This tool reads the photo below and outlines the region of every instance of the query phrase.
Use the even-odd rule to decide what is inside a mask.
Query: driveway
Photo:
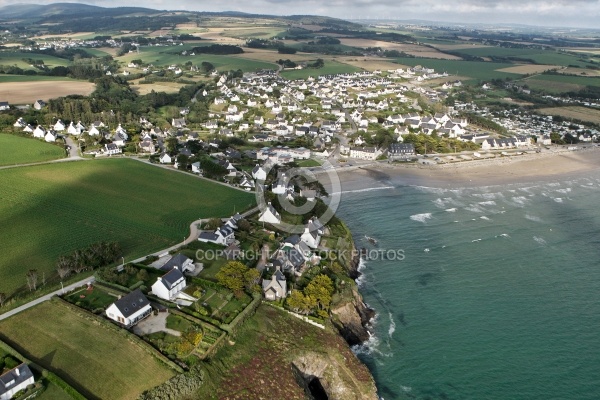
[[[174,336],[181,336],[181,333],[178,331],[170,329],[166,327],[166,320],[169,314],[168,312],[160,312],[156,315],[152,314],[147,318],[143,320],[133,327],[134,334],[141,336],[157,332],[165,332],[170,334]]]

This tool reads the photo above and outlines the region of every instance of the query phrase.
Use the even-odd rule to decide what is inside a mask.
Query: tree
[[[73,269],[72,266],[72,262],[69,258],[62,256],[58,259],[57,263],[57,267],[56,265],[57,272],[61,280],[69,276]]]
[[[32,269],[28,271],[26,275],[27,283],[28,286],[30,291],[34,291],[37,289],[38,275],[37,270],[33,269]]]
[[[201,68],[204,73],[208,73],[214,70],[215,68],[213,64],[209,62],[205,61],[201,63]]]
[[[216,275],[218,282],[222,285],[233,291],[236,296],[240,297],[244,289],[250,291],[254,291],[258,290],[258,282],[260,278],[260,275],[257,270],[248,268],[246,265],[238,261],[230,261],[222,267],[220,271]]]
[[[210,218],[205,226],[205,229],[210,230],[214,230],[218,229],[221,225],[222,223],[220,219],[218,218]]]
[[[223,266],[220,271],[215,275],[219,283],[224,286],[233,291],[236,295],[240,295],[246,285],[246,280],[245,276],[249,268],[240,262],[236,261],[231,261]]]
[[[166,140],[166,148],[167,152],[171,155],[175,155],[175,154],[177,151],[178,139],[174,137],[171,137]]]
[[[6,301],[7,299],[6,293],[0,292],[0,307],[2,307]]]
[[[294,311],[301,314],[308,314],[313,311],[316,306],[316,301],[309,296],[305,296],[301,291],[297,290],[293,290],[286,300],[287,306]]]
[[[331,303],[333,291],[334,291],[333,283],[330,278],[326,275],[320,274],[313,279],[306,287],[304,290],[304,295],[308,297],[314,298],[316,302],[320,309],[327,309]]]

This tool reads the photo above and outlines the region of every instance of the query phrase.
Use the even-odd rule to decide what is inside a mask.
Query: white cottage
[[[174,300],[186,286],[186,281],[184,276],[180,270],[176,267],[161,277],[157,278],[157,281],[152,286],[152,293],[158,297],[165,300]]]
[[[122,297],[108,307],[106,311],[107,317],[127,327],[131,327],[141,320],[150,315],[152,311],[149,300],[143,295],[140,289],[136,289],[136,290]]]
[[[27,386],[35,384],[35,380],[32,372],[28,366],[23,363],[0,376],[0,400],[9,400],[18,392],[27,388]]]

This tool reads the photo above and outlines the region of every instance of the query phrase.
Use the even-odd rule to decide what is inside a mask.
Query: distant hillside
[[[39,20],[57,18],[71,18],[75,16],[91,17],[120,16],[136,14],[138,15],[142,14],[149,15],[160,13],[160,11],[138,7],[124,7],[108,8],[76,3],[54,3],[48,5],[26,4],[20,4],[8,5],[0,8],[0,20],[18,19]]]
[[[0,21],[20,20],[21,22],[58,24],[49,29],[53,31],[99,31],[111,29],[126,29],[131,30],[147,28],[155,28],[155,24],[167,26],[204,16],[247,18],[262,18],[271,19],[286,23],[314,25],[338,29],[359,29],[361,25],[343,20],[329,17],[305,15],[279,16],[260,14],[252,14],[234,11],[212,12],[177,10],[165,11],[139,7],[123,7],[109,8],[77,3],[55,3],[47,5],[27,4],[17,4],[0,7]],[[121,27],[119,21],[108,21],[112,18],[127,18],[127,26]],[[157,21],[153,24],[149,24],[148,18],[154,19],[160,16],[161,22]]]

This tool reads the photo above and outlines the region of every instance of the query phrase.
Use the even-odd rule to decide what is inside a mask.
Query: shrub
[[[146,391],[139,396],[137,400],[152,400],[175,399],[187,397],[191,396],[199,389],[203,382],[203,372],[197,367],[193,367],[189,372],[185,372],[170,379],[164,383],[150,390]]]

